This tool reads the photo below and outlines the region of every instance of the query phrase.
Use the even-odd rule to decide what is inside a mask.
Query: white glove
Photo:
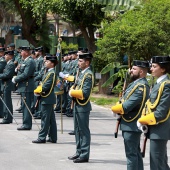
[[[144,133],[147,133],[148,131],[148,126],[146,125],[142,125],[140,130]]]
[[[16,84],[15,79],[16,76],[15,75],[12,79],[12,81],[15,85]]]
[[[65,78],[69,76],[69,74],[64,74],[63,72],[59,72],[59,77],[64,78]]]
[[[144,125],[137,121],[137,125],[138,129],[142,131],[143,133],[147,133],[148,132],[148,128],[147,125]]]
[[[73,89],[69,90],[69,96],[72,97],[71,94],[71,90]]]
[[[64,76],[63,72],[59,72],[59,77],[64,78]]]
[[[18,70],[18,68],[15,68],[15,72],[19,71]]]
[[[138,121],[137,122],[137,126],[139,130],[142,126],[142,124]]]
[[[37,97],[41,95],[37,93],[34,93],[34,97],[35,96]]]

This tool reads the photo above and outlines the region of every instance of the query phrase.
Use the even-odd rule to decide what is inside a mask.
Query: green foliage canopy
[[[97,41],[98,51],[95,56],[100,59],[104,56],[108,63],[118,61],[122,62],[122,57],[125,53],[132,59],[150,60],[151,57],[155,55],[168,55],[170,52],[170,9],[170,0],[153,0],[145,3],[143,7],[139,10],[132,10],[127,12],[114,21],[110,23],[106,22],[103,25],[103,38]],[[104,65],[99,67],[104,67]]]
[[[28,2],[28,0],[19,0],[23,3],[25,3],[25,8],[29,5],[26,3],[30,3],[32,7],[32,11],[35,17],[36,16],[41,16],[47,13],[48,12],[50,12],[54,14],[58,14],[63,20],[68,21],[73,25],[80,29],[86,41],[86,43],[88,47],[91,52],[94,52],[96,48],[95,45],[94,31],[98,28],[104,16],[104,12],[100,11],[103,6],[103,5],[96,3],[96,0],[50,0],[52,1],[46,0],[40,0],[32,1]]]

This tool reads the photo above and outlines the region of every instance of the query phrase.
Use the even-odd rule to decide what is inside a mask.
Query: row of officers
[[[170,81],[168,77],[170,60],[170,56],[154,56],[151,60],[151,68],[149,63],[144,61],[135,60],[129,73],[131,80],[131,82],[123,92],[123,95],[120,101],[110,109],[115,113],[119,115],[119,122],[122,133],[127,161],[127,170],[143,170],[143,163],[140,145],[140,138],[143,131],[148,139],[150,139],[150,170],[169,170],[167,150],[167,143],[170,138]],[[14,54],[12,51],[7,51],[5,57],[7,63],[0,74],[1,84],[1,96],[2,104],[7,104],[3,111],[4,115],[2,123],[12,123],[12,115],[9,111],[12,113],[12,105],[10,105],[12,83],[17,85],[17,91],[21,93],[23,116],[23,125],[17,129],[20,130],[31,130],[32,126],[32,118],[29,112],[32,106],[33,96],[34,95],[39,98],[41,114],[41,127],[37,140],[31,141],[34,143],[44,143],[48,142],[57,143],[57,129],[53,107],[56,102],[56,98],[54,90],[57,78],[55,68],[57,64],[57,58],[46,54],[46,61],[44,65],[45,69],[43,74],[38,73],[37,76],[41,76],[41,84],[38,84],[36,88],[34,83],[35,75],[34,77],[36,65],[34,59],[29,55],[31,55],[29,47],[21,47],[22,64],[17,66],[12,62]],[[93,74],[90,67],[92,56],[90,53],[83,53],[79,55],[77,67],[79,71],[77,71],[73,74],[63,71],[59,73],[59,77],[67,83],[72,81],[72,84],[67,93],[70,97],[73,104],[73,110],[74,126],[76,145],[76,151],[74,155],[67,158],[76,163],[88,162],[90,153],[90,144],[91,138],[89,126],[89,117],[91,109],[91,105],[89,99],[94,82],[93,79]],[[153,77],[157,78],[152,86],[150,88],[146,76],[149,68]],[[14,77],[14,71],[17,71],[17,75]],[[4,57],[0,57],[0,61],[2,61]],[[46,142],[46,136],[48,136],[48,140]]]
[[[1,102],[0,110],[2,121],[0,124],[9,124],[14,121],[17,123],[13,115],[13,110],[11,92],[15,90],[21,95],[21,104],[23,115],[23,119],[22,126],[17,128],[18,131],[25,130],[31,130],[32,128],[33,112],[35,101],[38,102],[38,111],[40,111],[41,119],[41,127],[39,130],[38,138],[31,142],[39,144],[48,142],[57,143],[57,128],[54,110],[54,106],[56,103],[56,97],[55,88],[57,88],[57,94],[61,91],[66,91],[68,94],[72,104],[72,113],[74,116],[74,129],[77,146],[76,147],[76,157],[67,157],[75,163],[88,162],[89,158],[90,148],[89,116],[91,109],[91,105],[89,100],[92,89],[94,83],[93,76],[90,65],[93,57],[91,53],[83,53],[86,51],[79,51],[78,56],[76,52],[71,52],[68,54],[63,56],[63,69],[59,74],[59,79],[56,71],[56,67],[58,64],[58,57],[47,54],[44,56],[40,71],[35,70],[39,65],[41,56],[35,59],[31,55],[31,51],[30,47],[22,46],[20,49],[21,60],[18,60],[16,56],[14,59],[14,50],[5,51],[4,47],[0,48],[0,66],[1,70],[0,74],[1,92],[0,98]],[[73,73],[74,66],[72,61],[71,67],[69,64],[72,58],[73,61],[72,54],[76,57],[77,62],[75,67],[76,77]],[[40,47],[35,49],[36,53],[42,52],[42,48]],[[63,70],[68,67],[69,65],[71,72]],[[72,82],[68,90],[67,83]],[[58,86],[59,83],[62,84],[66,83],[66,87],[63,85]],[[64,58],[67,57],[67,60]],[[46,140],[47,135],[48,139]]]

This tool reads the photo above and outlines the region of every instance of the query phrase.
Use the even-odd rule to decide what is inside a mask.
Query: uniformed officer
[[[33,140],[32,143],[46,143],[46,139],[47,134],[49,135],[49,139],[47,141],[48,142],[56,143],[57,141],[57,129],[54,111],[53,107],[56,102],[56,97],[54,91],[54,87],[56,84],[56,78],[55,69],[54,69],[58,62],[57,59],[57,57],[55,57],[48,55],[47,57],[46,55],[46,60],[45,65],[48,70],[46,74],[44,75],[42,80],[42,84],[37,87],[34,91],[35,96],[36,95],[40,95],[41,96],[40,100],[41,106],[41,130],[39,131],[38,138],[37,140]]]
[[[68,159],[73,160],[74,163],[80,163],[87,162],[89,161],[90,149],[90,145],[91,137],[89,127],[89,119],[90,111],[92,110],[90,102],[90,95],[92,90],[93,84],[93,74],[89,67],[93,56],[92,55],[91,53],[87,53],[83,54],[80,54],[78,64],[80,69],[82,70],[78,76],[78,79],[76,80],[74,85],[69,92],[69,95],[74,98],[74,104],[73,108],[74,116],[74,127],[76,143],[76,153],[72,156],[68,157]]]
[[[71,67],[69,73],[69,75],[76,77],[77,72],[78,68],[78,62],[77,55],[77,51],[72,51],[71,54]],[[73,111],[71,107],[71,99],[69,95],[68,94],[67,101],[68,99],[68,104],[66,108],[66,114],[65,112],[66,116],[71,117],[73,117]],[[70,88],[73,84],[73,82],[69,82],[69,83]]]
[[[42,52],[43,54],[43,47],[37,47],[36,49],[35,47],[35,52],[36,60],[35,58],[36,67],[34,75],[36,78],[37,74],[38,76],[40,72],[43,65],[44,60],[43,57]],[[35,119],[41,119],[41,112],[39,107],[39,110],[35,111],[34,115]],[[39,83],[39,81],[35,81],[35,87],[37,87]],[[36,101],[36,97],[34,97],[34,103]]]
[[[152,60],[152,65],[150,71],[151,69],[152,76],[157,78],[156,83],[153,87],[150,94],[149,98],[146,103],[144,110],[143,108],[142,117],[138,119],[138,124],[139,128],[141,123],[143,125],[148,125],[149,130],[148,131],[148,136],[150,140],[150,170],[169,170],[170,168],[168,165],[167,147],[167,143],[170,138],[170,81],[168,77],[167,73],[170,73],[169,67],[170,61],[170,57],[168,56],[153,56],[151,62]]]
[[[149,86],[146,77],[149,66],[149,62],[136,60],[134,61],[133,62],[133,66],[131,70],[130,71],[130,76],[132,83],[130,83],[124,93],[122,98],[121,103],[117,103],[114,107],[113,105],[111,109],[114,113],[120,114],[121,116],[120,128],[122,131],[122,135],[124,139],[124,144],[127,161],[127,170],[143,170],[143,162],[141,153],[140,148],[140,142],[141,130],[139,130],[136,123],[138,118],[141,116],[141,113],[145,103],[148,98],[149,92]]]
[[[3,95],[3,100],[8,108],[7,110],[7,108],[4,105],[3,110],[4,116],[2,122],[0,122],[0,124],[8,124],[12,123],[13,118],[11,114],[13,114],[13,108],[11,95],[11,91],[14,90],[14,84],[12,82],[12,77],[14,76],[15,70],[15,66],[12,60],[14,56],[14,51],[6,51],[5,55],[5,59],[7,63],[3,72],[3,73],[0,74],[0,79],[2,80],[2,84],[1,88]],[[11,113],[10,114],[8,110],[9,109]]]
[[[14,51],[14,55],[13,60],[14,63],[17,67],[17,63],[15,63],[15,59],[18,54],[16,50],[15,49],[15,44],[14,43],[10,43],[8,46],[7,51]]]
[[[63,100],[62,103],[63,101],[62,108],[62,112],[65,113],[68,102],[67,96],[68,92],[67,89],[67,85],[66,81],[62,80],[64,82],[63,84],[63,88],[64,92],[62,96]],[[68,54],[64,54],[63,57],[63,59],[61,69],[62,73],[64,74],[69,73],[65,70],[67,70],[68,64]],[[57,95],[57,102],[58,102],[56,106],[56,110],[55,108],[56,113],[60,113],[61,111],[61,102],[60,98],[61,100],[61,95]],[[59,99],[59,103],[58,101]]]
[[[37,87],[40,83],[41,82],[44,75],[45,73],[46,75],[47,68],[46,70],[45,64],[46,60],[46,56],[51,55],[46,53],[45,57],[44,55],[44,60],[40,71],[39,72],[37,76],[35,76],[34,81],[36,82],[35,87]],[[39,96],[33,96],[35,97],[34,100],[34,108],[35,110],[33,115],[35,118],[36,119],[40,119],[41,117],[41,105],[39,101],[40,101],[39,98]]]
[[[0,47],[0,74],[2,74],[4,69],[6,65],[6,61],[4,56],[5,50],[5,48],[4,47]],[[3,113],[3,104],[1,100],[0,101],[0,118],[3,118],[4,114]],[[1,78],[0,81],[0,96],[2,96],[1,85]]]
[[[35,66],[35,62],[30,55],[31,55],[30,48],[30,47],[23,46],[22,49],[21,53],[23,60],[23,61],[20,67],[19,68],[18,73],[16,77],[13,77],[12,82],[17,84],[17,92],[20,92],[21,94],[22,103],[23,117],[23,124],[22,126],[17,128],[17,130],[31,130],[32,126],[32,118],[30,113],[32,100],[33,99],[34,81],[34,76]]]

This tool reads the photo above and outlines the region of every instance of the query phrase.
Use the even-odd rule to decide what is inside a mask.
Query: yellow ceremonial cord
[[[44,95],[41,93],[42,98],[43,97],[48,97],[50,94],[54,86],[55,80],[55,73],[52,74],[54,74],[53,79],[52,85],[48,94],[46,95]],[[48,79],[52,73],[49,73],[46,77],[42,83],[42,87],[43,85]]]
[[[88,76],[86,75],[91,75],[92,77],[92,86],[90,94],[86,102],[85,103],[81,103],[79,100],[79,99],[76,98],[77,103],[82,106],[86,105],[90,99],[90,95],[91,95],[94,82],[94,78],[92,74],[88,73],[86,73],[83,78],[82,82],[79,89],[82,90],[82,87],[86,77]]]
[[[152,110],[154,110],[157,106],[160,100],[164,87],[166,83],[170,83],[170,81],[163,81],[165,82],[161,83],[160,87],[159,87],[157,99],[153,102],[155,103],[151,103],[150,99],[148,99],[145,105],[144,112],[143,116],[149,114],[153,112]],[[160,123],[164,122],[169,118],[170,114],[170,109],[166,117],[166,118],[156,123]]]
[[[130,120],[125,119],[123,116],[122,114],[122,116],[123,120],[127,122],[131,122],[137,118],[141,112],[142,109],[145,101],[146,95],[146,89],[145,85],[138,83],[138,84],[134,86],[134,87],[128,95],[125,100],[125,101],[129,99],[129,98],[138,87],[139,85],[144,87],[143,96],[142,103],[138,112],[134,118]]]

